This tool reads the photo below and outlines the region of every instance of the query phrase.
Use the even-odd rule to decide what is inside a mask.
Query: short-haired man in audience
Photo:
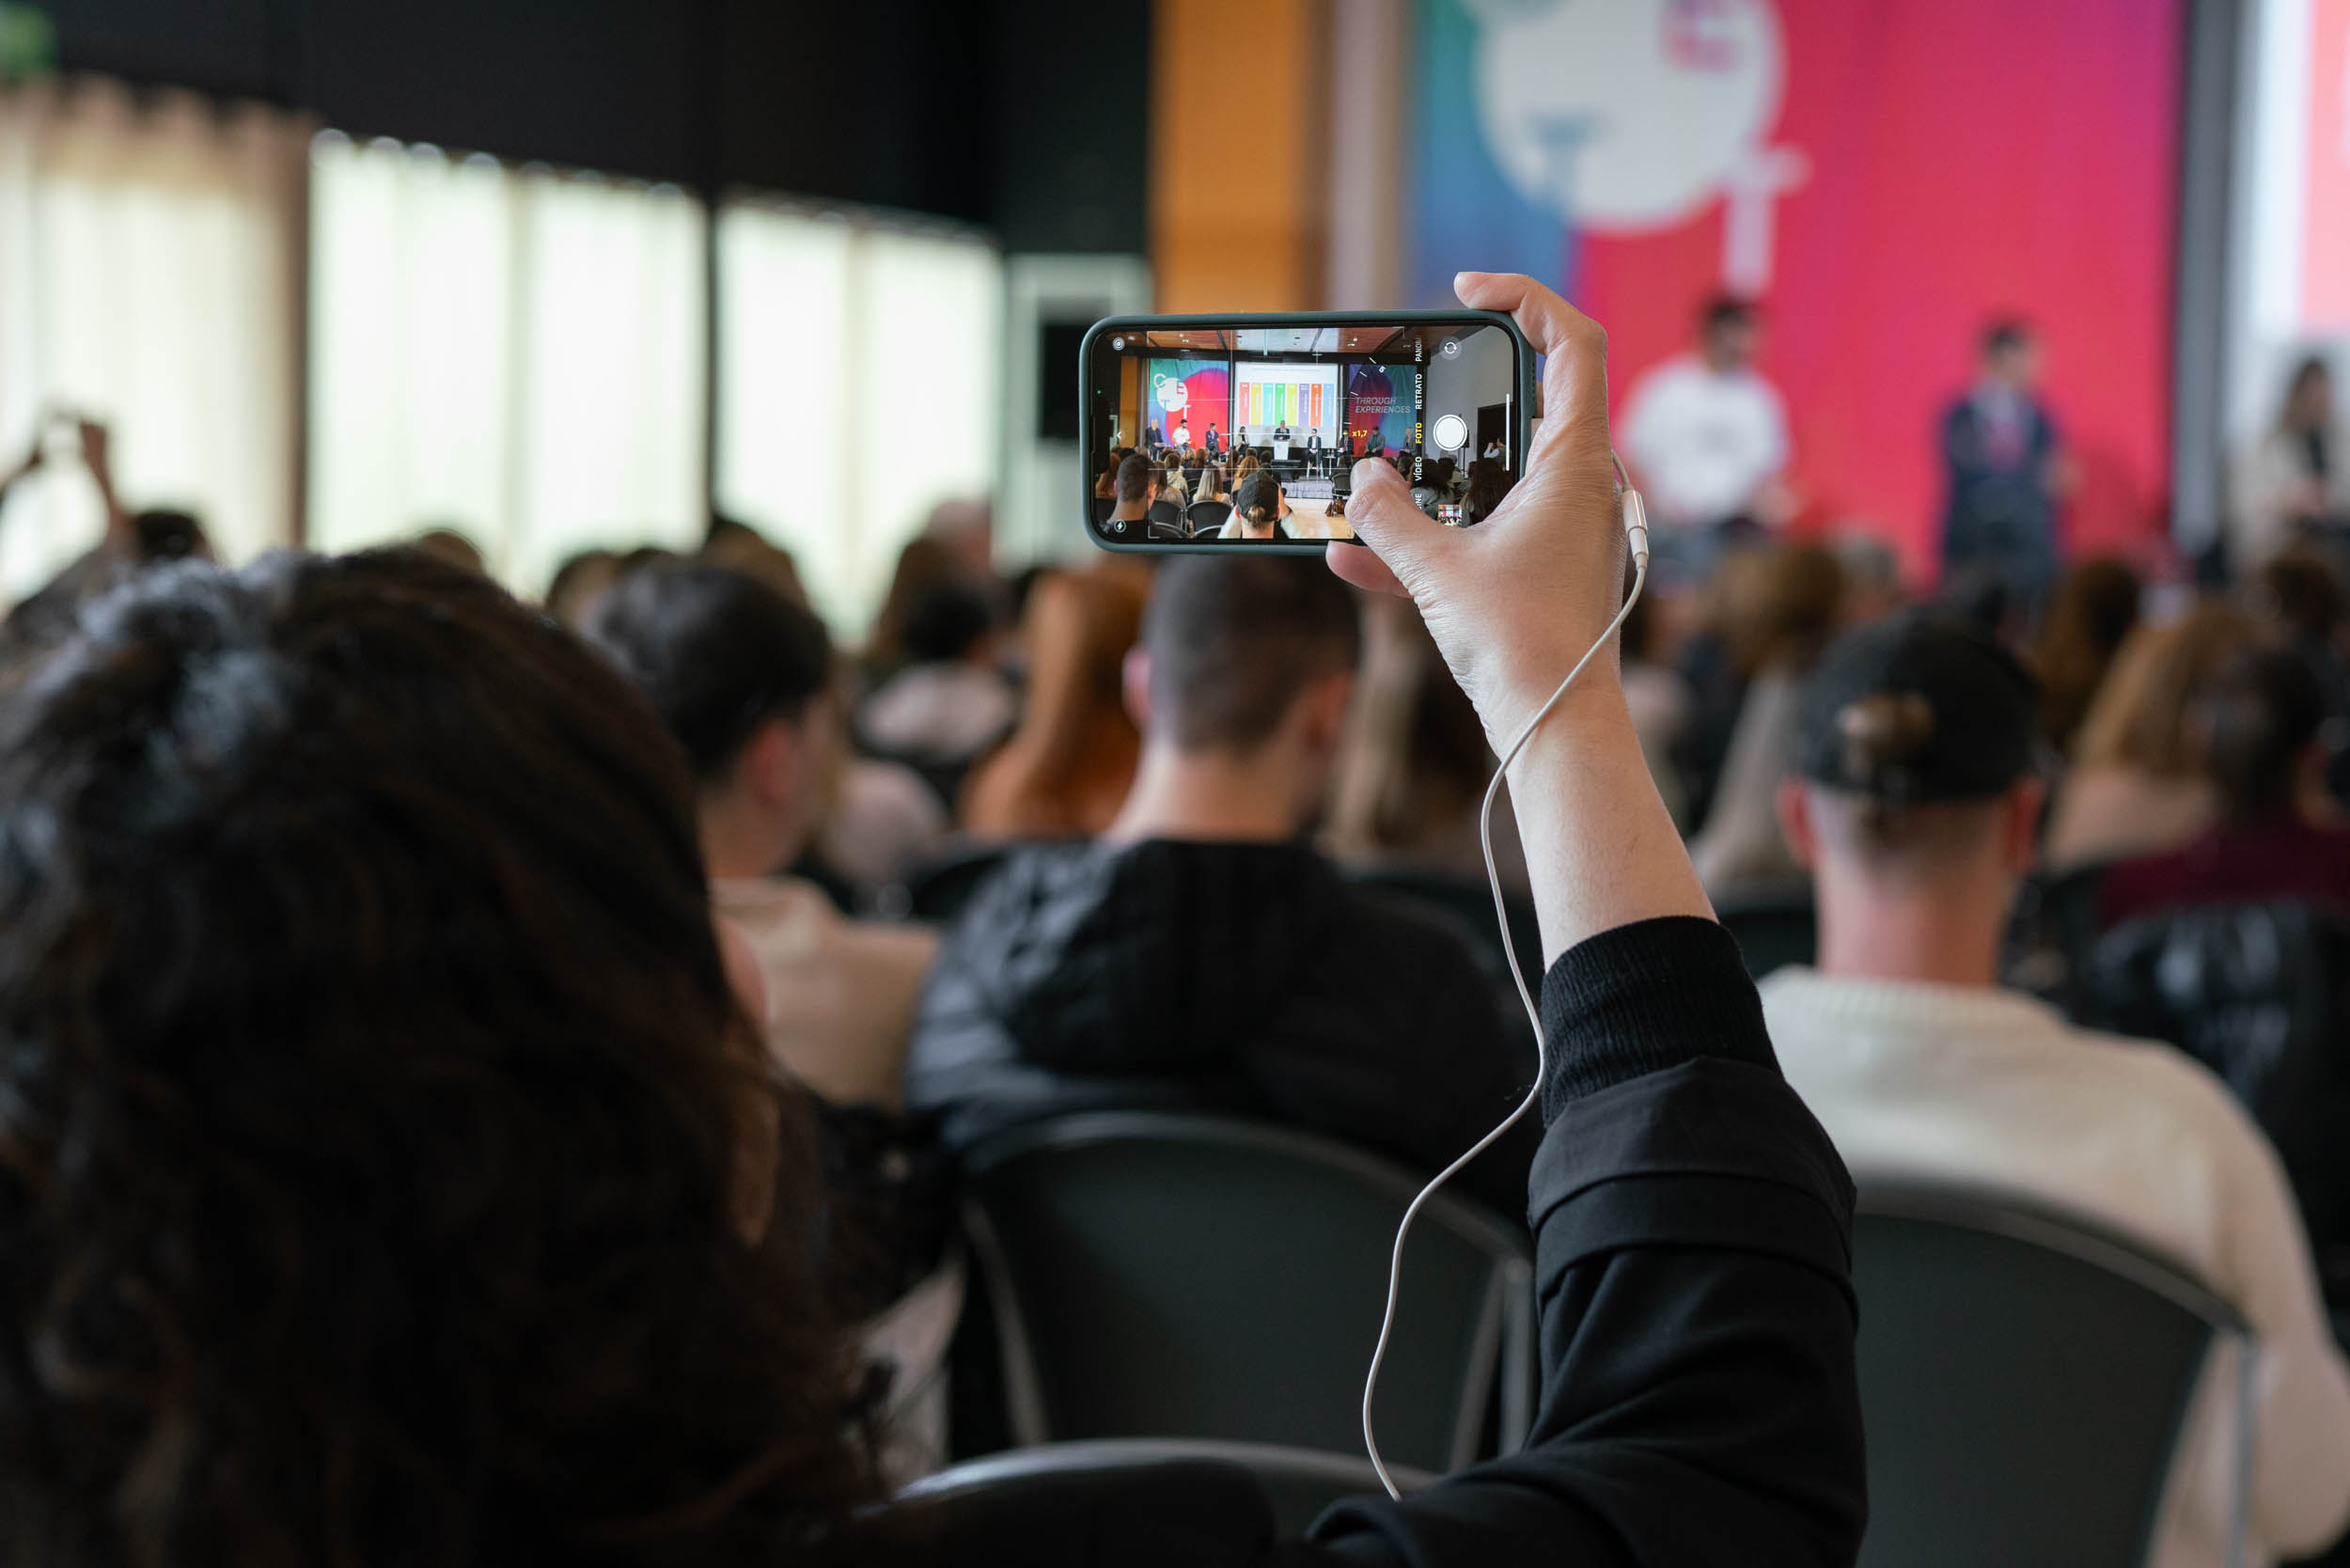
[[[1781,970],[1762,985],[1770,1035],[1787,1076],[1822,1121],[1856,1178],[1927,1178],[2006,1190],[2082,1213],[2186,1263],[2246,1315],[2257,1339],[2256,1468],[2249,1512],[2254,1562],[2313,1552],[2334,1538],[2350,1513],[2350,1375],[2331,1337],[2299,1216],[2275,1152],[2215,1076],[2171,1047],[2076,1031],[2039,1001],[1998,988],[1997,963],[2018,880],[2031,863],[2044,788],[2032,771],[2037,684],[1991,635],[1946,617],[1914,612],[1845,635],[1823,658],[1798,707],[1795,777],[1781,788],[1780,809],[1789,842],[1816,872],[1820,968]],[[2216,1568],[2226,1560],[2232,1350],[2222,1345],[2199,1389],[2150,1560],[2158,1568]]]
[[[1139,532],[1160,490],[1159,469],[1142,454],[1128,455],[1118,466],[1116,482],[1116,503],[1110,515],[1111,525],[1123,524]],[[1113,526],[1112,532],[1125,531]]]
[[[907,1083],[910,1105],[942,1113],[946,1138],[960,1146],[1023,1121],[1099,1106],[1180,1105],[1280,1121],[1371,1147],[1432,1174],[1489,1131],[1524,1090],[1532,1057],[1512,1047],[1472,953],[1450,926],[1353,885],[1302,839],[1323,799],[1349,707],[1361,637],[1354,598],[1317,563],[1262,556],[1180,559],[1161,572],[1127,676],[1128,697],[1146,735],[1136,777],[1120,815],[1102,842],[1020,848],[975,898],[935,965],[917,1016]],[[1516,1135],[1463,1173],[1469,1189],[1516,1214],[1533,1139]]]

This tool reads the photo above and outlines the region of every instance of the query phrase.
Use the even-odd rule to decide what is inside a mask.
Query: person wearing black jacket
[[[1020,847],[974,896],[932,966],[916,1011],[904,1074],[908,1106],[938,1114],[948,1145],[958,1150],[1012,1125],[1082,1109],[1178,1105],[1270,1119],[1364,1144],[1433,1176],[1502,1118],[1534,1078],[1529,1037],[1507,1031],[1465,931],[1444,915],[1354,884],[1300,839],[1324,796],[1349,710],[1361,634],[1354,595],[1318,564],[1281,557],[1189,557],[1161,570],[1146,617],[1129,698],[1146,732],[1138,776],[1112,831],[1099,843]],[[1507,1214],[1520,1209],[1537,1132],[1529,1123],[1465,1173],[1464,1188]]]
[[[576,639],[473,574],[399,552],[164,570],[91,608],[70,642],[0,707],[0,1560],[73,1568],[151,1562],[560,1562],[578,1568],[836,1563],[1442,1568],[1850,1564],[1866,1518],[1848,1260],[1851,1189],[1830,1146],[1778,1075],[1750,987],[1655,796],[1610,662],[1595,663],[1510,769],[1545,956],[1543,1138],[1530,1179],[1544,1386],[1530,1446],[1402,1499],[1342,1502],[1299,1541],[1276,1541],[1264,1498],[1243,1472],[1199,1465],[890,1505],[857,1438],[865,1400],[818,1288],[822,1239],[804,1113],[765,1059],[710,921],[687,769],[651,712]],[[1527,478],[1487,524],[1454,531],[1419,517],[1396,475],[1356,475],[1357,519],[1377,551],[1333,551],[1332,565],[1363,587],[1408,588],[1497,745],[1512,739],[1609,621],[1621,575],[1598,330],[1529,279],[1465,276],[1464,303],[1514,312],[1548,362],[1546,418]]]

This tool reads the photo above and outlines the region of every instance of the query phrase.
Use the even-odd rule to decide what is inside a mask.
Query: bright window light
[[[832,214],[780,211],[742,200],[722,209],[718,230],[722,335],[719,349],[718,499],[721,510],[759,527],[792,551],[815,605],[845,640],[861,637],[885,592],[898,550],[941,501],[989,496],[995,489],[1001,353],[1001,259],[992,246],[968,237],[908,231]]]
[[[701,538],[705,312],[702,209],[682,193],[554,171],[328,135],[313,150],[309,541],[332,552],[406,539],[432,526],[453,526],[475,540],[496,573],[524,593],[540,592],[564,557],[588,546],[692,545]]]

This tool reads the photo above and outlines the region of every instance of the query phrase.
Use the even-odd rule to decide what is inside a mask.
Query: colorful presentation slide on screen
[[[1240,362],[1234,368],[1232,420],[1235,426],[1254,437],[1286,426],[1302,444],[1309,431],[1322,434],[1326,444],[1334,445],[1340,423],[1339,367],[1327,364],[1287,364],[1276,362]]]

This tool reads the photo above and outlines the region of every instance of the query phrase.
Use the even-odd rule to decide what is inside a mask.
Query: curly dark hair
[[[328,560],[281,556],[235,574],[199,564],[163,569],[102,601],[0,716],[0,1561],[56,1564],[737,1563],[829,1531],[874,1488],[845,1345],[821,1307],[807,1122],[767,1069],[728,987],[708,910],[686,764],[648,705],[580,642],[482,579],[409,550]],[[779,1149],[782,1194],[763,1230],[744,1218]]]

